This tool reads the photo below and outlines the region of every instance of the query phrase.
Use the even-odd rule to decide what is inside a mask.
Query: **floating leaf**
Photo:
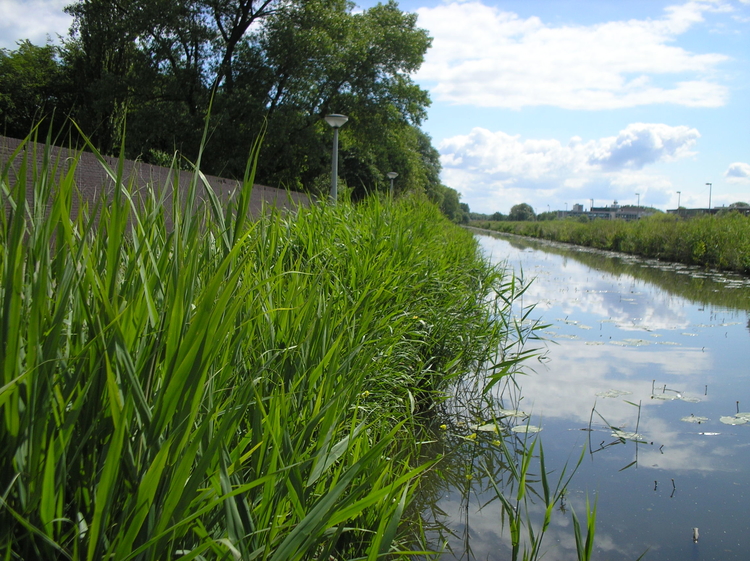
[[[690,403],[697,403],[701,401],[701,399],[696,397],[690,396],[678,396],[678,399]]]
[[[652,399],[654,399],[666,401],[670,401],[678,399],[677,396],[673,395],[661,394],[656,394],[651,396]]]
[[[470,425],[470,429],[481,432],[493,432],[495,433],[499,432],[498,426],[493,423],[489,423],[481,425]]]
[[[706,417],[690,415],[682,418],[680,420],[684,422],[693,423],[697,423],[699,424],[707,421],[710,420]]]
[[[539,433],[542,429],[541,427],[530,425],[521,425],[523,426],[518,426],[511,428],[511,431],[517,433]]]
[[[736,414],[735,413],[735,417],[739,419],[747,419],[749,422],[750,420],[750,413],[746,412],[741,412]]]
[[[526,417],[528,416],[525,412],[517,410],[503,409],[498,409],[499,416],[508,417]]]
[[[641,339],[637,339],[627,338],[629,339],[624,339],[623,342],[627,344],[629,346],[634,346],[634,347],[650,345],[651,344],[649,341]]]
[[[635,441],[638,440],[642,440],[642,435],[634,432],[630,432],[622,431],[618,429],[614,429],[611,436],[622,439]]]
[[[628,395],[632,394],[632,392],[621,390],[612,389],[605,391],[601,392],[597,392],[595,395],[599,397],[608,398],[617,398],[624,395]]]
[[[735,416],[722,416],[719,420],[723,423],[729,425],[741,425],[750,422],[749,418],[739,418]]]

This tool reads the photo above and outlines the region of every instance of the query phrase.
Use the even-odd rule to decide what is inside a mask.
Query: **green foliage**
[[[36,46],[27,41],[21,41],[15,51],[0,48],[0,131],[5,135],[23,138],[41,118],[51,119],[56,110],[54,127],[59,131],[67,113],[71,108],[72,98],[66,74],[60,64],[57,48],[50,45],[42,47]]]
[[[478,223],[478,227],[608,250],[617,251],[676,262],[750,274],[750,218],[734,211],[719,215],[709,215],[683,219],[671,214],[660,213],[637,221],[629,222],[617,220],[596,220],[585,223],[570,220],[528,223],[494,222]]]
[[[536,216],[532,207],[526,203],[522,203],[513,206],[510,211],[508,216],[508,220],[513,221],[531,221],[535,220]]]
[[[397,191],[433,191],[440,163],[430,151],[430,139],[419,130],[430,98],[410,77],[420,66],[431,41],[426,32],[416,26],[417,14],[402,12],[393,0],[355,14],[353,4],[344,0],[229,0],[127,0],[78,0],[66,9],[74,18],[74,38],[66,42],[62,66],[74,79],[78,96],[75,119],[100,151],[110,154],[120,145],[122,126],[127,121],[126,156],[158,164],[158,154],[179,151],[192,161],[202,149],[203,170],[221,176],[242,177],[249,148],[264,126],[275,132],[264,142],[257,172],[258,182],[316,193],[330,172],[332,131],[321,118],[328,113],[342,113],[351,117],[340,137],[340,173],[357,200],[374,191],[386,189],[385,172],[399,172]],[[212,103],[212,143],[201,145],[203,119]]]
[[[418,195],[383,204],[376,196],[359,205],[315,206],[284,215],[270,209],[253,223],[245,220],[253,169],[236,201],[226,208],[213,196],[203,205],[194,199],[202,175],[196,168],[189,192],[174,197],[172,216],[166,215],[164,185],[135,200],[127,178],[100,159],[115,187],[112,198],[73,214],[75,158],[57,183],[63,165],[46,157],[28,185],[25,171],[35,156],[19,149],[0,175],[0,198],[6,211],[0,217],[0,454],[0,546],[6,557],[17,559],[167,559],[176,557],[212,559],[374,558],[399,548],[398,523],[424,465],[418,461],[420,420],[456,376],[494,351],[513,302],[502,295],[503,274],[479,259],[471,234],[448,223],[434,206]],[[490,310],[484,304],[492,294],[506,307]],[[11,188],[9,169],[12,164],[21,179]]]

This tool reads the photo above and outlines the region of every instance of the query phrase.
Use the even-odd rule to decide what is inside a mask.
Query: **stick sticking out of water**
[[[697,528],[693,528],[692,530],[692,534],[693,542],[696,543],[698,542],[699,538],[699,529]]]

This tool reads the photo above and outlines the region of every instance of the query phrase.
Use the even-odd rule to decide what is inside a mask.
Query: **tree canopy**
[[[65,9],[74,18],[70,36],[61,47],[38,47],[24,41],[16,51],[0,50],[0,122],[6,135],[26,136],[36,120],[54,115],[57,130],[69,115],[102,153],[115,153],[124,139],[126,156],[157,164],[168,162],[176,151],[194,161],[199,151],[206,117],[210,114],[210,136],[201,161],[206,172],[224,176],[242,177],[252,142],[266,130],[256,176],[257,182],[320,194],[328,190],[333,130],[322,119],[328,113],[342,113],[350,117],[339,136],[340,177],[355,199],[389,187],[387,172],[397,172],[396,191],[423,190],[457,222],[464,218],[458,192],[441,184],[439,155],[421,128],[430,99],[410,76],[420,67],[432,39],[417,24],[416,14],[402,12],[394,0],[358,12],[348,0],[76,0]]]
[[[508,218],[511,221],[531,221],[535,220],[536,216],[533,209],[529,204],[525,203],[522,203],[515,205],[511,208]]]

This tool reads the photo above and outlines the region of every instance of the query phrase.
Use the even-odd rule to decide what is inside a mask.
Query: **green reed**
[[[727,213],[683,219],[673,215],[658,214],[633,222],[617,220],[595,220],[588,222],[579,222],[574,219],[533,222],[476,222],[478,227],[602,249],[627,253],[704,267],[735,271],[750,275],[750,218],[729,210]]]
[[[285,213],[270,208],[254,221],[246,220],[256,145],[241,192],[226,206],[212,194],[197,165],[188,191],[179,195],[175,179],[172,216],[164,210],[171,183],[138,193],[120,164],[113,170],[100,158],[115,187],[111,195],[74,213],[76,156],[63,165],[45,147],[41,166],[31,165],[37,145],[29,142],[13,155],[0,174],[0,278],[0,553],[7,559],[326,559],[399,553],[400,517],[411,500],[416,479],[430,464],[418,461],[417,437],[424,417],[466,367],[482,361],[498,346],[499,318],[484,305],[503,281],[503,273],[480,260],[472,235],[450,224],[433,205],[416,195],[391,202],[372,197],[360,205],[316,206]],[[198,200],[198,187],[205,182],[209,200]]]

